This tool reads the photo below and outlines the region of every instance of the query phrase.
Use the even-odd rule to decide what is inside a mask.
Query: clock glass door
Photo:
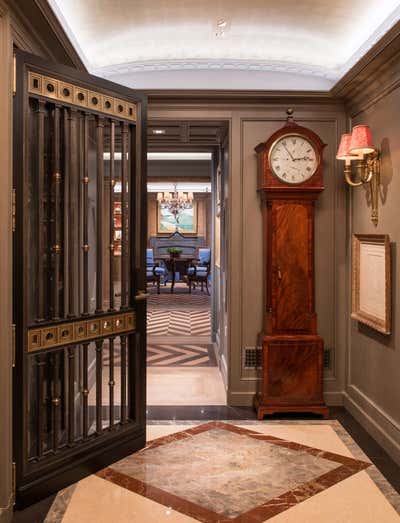
[[[17,502],[20,506],[34,502],[123,456],[142,447],[145,442],[145,302],[134,300],[145,284],[144,268],[146,199],[145,174],[145,98],[127,89],[64,67],[52,65],[30,55],[18,53],[16,61],[16,92],[14,98],[14,185],[16,193],[16,229],[14,235],[14,320],[16,327],[16,363],[14,385],[14,449],[17,477]],[[114,209],[119,206],[119,224],[115,220]]]

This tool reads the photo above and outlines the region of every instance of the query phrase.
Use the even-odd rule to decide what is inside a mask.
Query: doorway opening
[[[228,177],[223,151],[227,146],[227,122],[150,121],[148,131],[149,144],[147,197],[148,221],[146,270],[148,299],[147,320],[147,406],[195,406],[226,405],[226,375],[221,371],[226,363],[225,341],[221,335],[224,307],[226,300],[226,286],[221,280],[226,277],[225,215],[221,211],[228,195],[223,186]]]

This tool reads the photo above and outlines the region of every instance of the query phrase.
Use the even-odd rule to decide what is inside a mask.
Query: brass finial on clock
[[[286,111],[287,116],[288,114],[287,121],[293,121],[293,117],[294,109],[292,108],[288,108]]]

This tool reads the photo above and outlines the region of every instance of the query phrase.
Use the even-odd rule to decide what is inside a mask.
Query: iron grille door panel
[[[57,66],[25,53],[16,53],[16,93],[14,99],[14,186],[16,190],[16,231],[14,235],[14,322],[16,326],[16,366],[14,380],[14,452],[17,465],[17,504],[21,506],[31,503],[144,446],[145,442],[145,392],[146,304],[133,299],[140,289],[145,288],[144,258],[146,235],[146,131],[146,97],[126,88],[62,66]]]

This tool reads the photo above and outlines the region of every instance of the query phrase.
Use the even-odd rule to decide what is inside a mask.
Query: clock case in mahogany
[[[254,397],[258,420],[268,414],[287,412],[312,412],[326,417],[329,413],[323,399],[323,339],[317,334],[317,317],[315,312],[314,281],[314,204],[323,188],[322,159],[325,145],[312,130],[297,125],[289,115],[286,125],[277,131],[264,143],[259,144],[255,149],[258,156],[258,188],[262,201],[265,275],[264,290],[265,301],[263,330],[259,341],[262,348],[262,380],[261,391]],[[318,165],[312,177],[299,184],[286,183],[273,174],[269,164],[269,150],[278,139],[294,133],[308,139],[314,147],[318,156]]]

